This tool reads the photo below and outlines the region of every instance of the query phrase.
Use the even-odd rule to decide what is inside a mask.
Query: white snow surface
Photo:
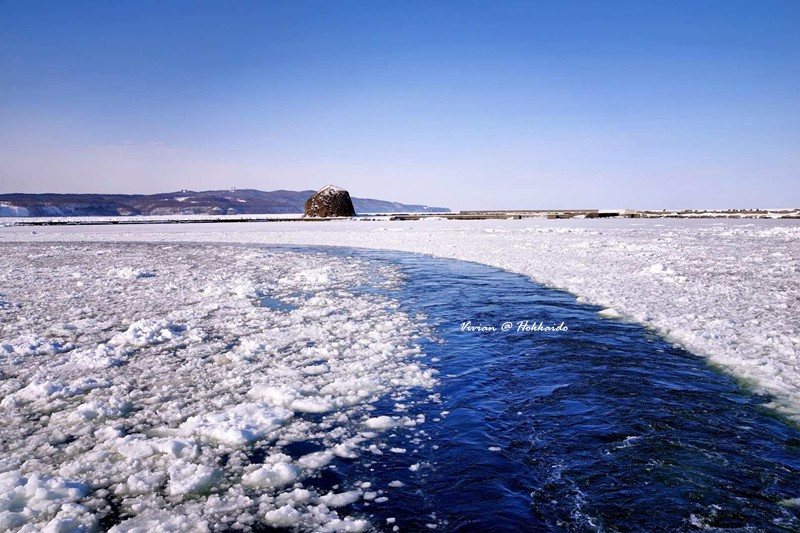
[[[305,244],[390,249],[479,262],[530,276],[534,281],[573,292],[579,301],[598,305],[600,317],[637,321],[731,373],[752,389],[773,395],[771,406],[800,422],[800,222],[792,220],[584,220],[410,221],[363,221],[116,226],[14,227],[0,228],[0,357],[2,412],[0,471],[12,477],[0,487],[16,513],[0,506],[0,523],[32,523],[42,527],[52,521],[102,515],[108,508],[104,490],[121,499],[127,519],[115,528],[119,531],[144,531],[156,524],[171,530],[203,531],[240,512],[240,525],[267,524],[326,530],[356,530],[368,527],[365,519],[339,515],[359,487],[340,487],[341,496],[319,494],[303,486],[303,480],[328,467],[335,456],[350,457],[375,448],[373,433],[408,426],[415,418],[368,412],[369,403],[385,394],[401,397],[412,386],[431,386],[435,377],[421,364],[414,338],[421,326],[386,303],[356,296],[347,289],[362,283],[366,266],[309,254],[284,255],[246,247],[182,245],[178,243]],[[89,487],[84,495],[54,489],[52,503],[14,499],[31,479],[61,487]],[[322,438],[327,449],[293,460],[280,451],[286,442]],[[254,304],[261,295],[277,298],[299,307],[291,311],[270,310]],[[265,460],[252,465],[246,453],[255,444],[269,448]],[[342,318],[355,325],[353,331],[341,331]],[[231,455],[223,468],[218,459],[223,453]],[[395,346],[388,357],[379,346]],[[373,330],[387,338],[370,340]],[[382,272],[391,283],[397,273]],[[510,316],[511,321],[535,318]]]
[[[232,229],[230,224],[189,224],[124,228],[110,226],[41,228],[35,236],[26,228],[0,228],[0,241],[126,241],[169,242],[182,241],[330,245],[407,251],[478,262],[530,276],[534,281],[574,293],[579,300],[604,307],[603,317],[630,320],[644,324],[737,377],[756,391],[770,393],[775,399],[772,406],[800,421],[800,292],[800,220],[603,219],[555,220],[527,220],[466,221],[438,220],[405,221],[341,220],[316,223],[248,223]]]
[[[327,195],[338,193],[344,191],[342,188],[331,184],[329,184],[319,189],[318,194]]]
[[[308,531],[358,531],[369,527],[369,516],[351,516],[347,507],[362,496],[358,486],[341,486],[334,492],[317,493],[308,482],[339,457],[354,458],[378,445],[381,428],[365,426],[381,397],[405,404],[412,389],[429,389],[436,383],[435,371],[426,367],[419,339],[430,334],[420,316],[408,317],[390,297],[353,290],[366,285],[390,288],[403,280],[398,269],[354,258],[334,258],[318,253],[273,252],[254,247],[184,244],[44,243],[0,242],[0,530],[92,531],[114,523],[114,531],[208,531],[234,527],[245,531],[266,525],[285,525]],[[285,445],[310,440],[322,450],[295,458],[283,452]],[[397,417],[411,435],[422,419],[405,412]],[[261,297],[288,303],[286,310],[261,306]]]

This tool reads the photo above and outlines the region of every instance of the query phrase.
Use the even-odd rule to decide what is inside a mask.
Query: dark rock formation
[[[304,211],[304,216],[311,217],[348,217],[355,216],[355,210],[349,193],[345,190],[331,185],[327,185],[315,193],[306,201]]]

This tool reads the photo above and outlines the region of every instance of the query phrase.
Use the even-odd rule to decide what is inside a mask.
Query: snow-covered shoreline
[[[618,315],[640,322],[740,378],[756,390],[767,392],[777,398],[774,407],[800,421],[800,314],[800,220],[629,220],[526,220],[456,221],[431,220],[406,222],[347,220],[308,225],[303,223],[185,224],[173,226],[97,227],[0,228],[0,242],[40,241],[145,242],[200,242],[344,246],[404,251],[477,262],[524,274],[545,285],[569,291],[581,300],[608,308],[607,315]]]

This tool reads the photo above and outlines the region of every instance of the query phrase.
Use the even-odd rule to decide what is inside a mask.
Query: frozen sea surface
[[[522,276],[472,263],[436,260],[416,255],[334,249],[265,249],[249,246],[164,244],[22,244],[2,245],[1,400],[0,527],[15,529],[27,524],[61,530],[185,531],[295,527],[305,530],[578,530],[797,529],[800,483],[800,432],[764,408],[763,399],[645,328],[599,314],[601,307],[578,303],[567,293],[546,289]],[[524,320],[569,326],[561,332],[465,331],[459,326],[465,321],[488,326]]]
[[[415,252],[482,263],[523,274],[544,285],[567,290],[583,301],[603,306],[605,316],[617,316],[646,325],[695,354],[703,355],[756,390],[772,394],[775,408],[800,421],[800,267],[800,220],[774,220],[588,219],[584,220],[416,221],[405,222],[339,221],[316,223],[181,224],[146,227],[59,227],[30,229],[21,227],[0,228],[0,241],[198,241],[346,246]]]
[[[423,364],[419,338],[427,333],[421,320],[398,309],[399,303],[383,294],[403,279],[398,269],[353,258],[213,245],[2,244],[0,342],[0,531],[34,524],[62,532],[112,527],[116,531],[180,530],[195,531],[226,526],[302,526],[305,530],[358,531],[369,523],[358,516],[339,516],[338,511],[366,493],[359,480],[316,489],[312,483],[340,459],[350,459],[375,446],[376,436],[389,429],[412,434],[423,420],[406,397],[416,389],[421,402],[436,381],[434,370]],[[408,404],[402,413],[378,410],[374,404],[384,399]]]

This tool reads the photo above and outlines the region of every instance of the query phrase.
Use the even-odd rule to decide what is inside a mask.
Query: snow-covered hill
[[[68,216],[129,216],[133,215],[254,214],[279,214],[302,213],[305,202],[315,191],[290,191],[286,190],[262,191],[251,189],[233,189],[222,191],[183,191],[145,195],[107,194],[0,194],[0,216],[20,216],[45,217]],[[352,198],[357,213],[436,212],[449,212],[447,208],[392,202],[374,199]]]

